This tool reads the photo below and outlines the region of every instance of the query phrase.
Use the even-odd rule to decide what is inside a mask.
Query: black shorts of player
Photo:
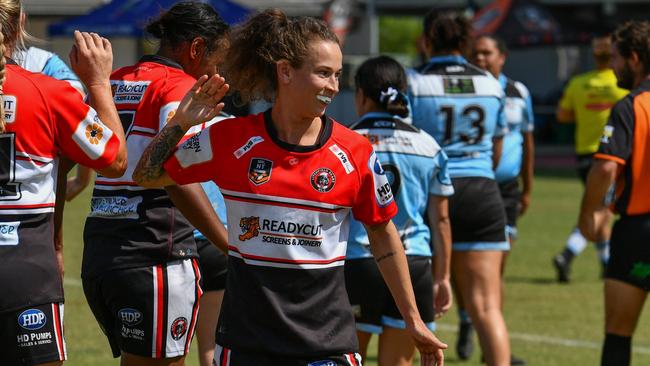
[[[218,343],[215,348],[213,365],[218,366],[275,366],[279,365],[286,366],[362,366],[361,356],[357,353],[351,353],[336,355],[308,357],[309,358],[289,358],[277,355],[257,353],[243,352],[222,347]]]
[[[115,270],[93,278],[83,278],[83,288],[88,303],[95,317],[108,340],[114,357],[119,357],[122,352],[155,359],[176,357],[184,355],[188,352],[196,323],[200,298],[202,291],[199,285],[200,275],[197,259],[184,259],[153,266]]]
[[[650,214],[635,216],[622,216],[614,225],[610,241],[610,259],[607,267],[606,278],[618,280],[640,288],[646,291],[650,291],[650,245],[648,245],[648,238],[650,238]]]
[[[591,168],[593,162],[593,158],[594,154],[579,154],[576,156],[577,162],[577,171],[580,178],[583,184],[586,184],[586,180],[589,172]]]
[[[0,365],[24,366],[41,364],[51,362],[62,361],[66,359],[66,348],[63,333],[63,303],[50,303],[41,305],[31,306],[12,311],[0,313],[0,344],[3,345],[0,352]]]
[[[345,278],[348,295],[355,317],[357,330],[369,333],[381,334],[384,326],[399,329],[405,329],[405,323],[389,291],[373,258],[363,258],[361,259],[353,259],[345,261]],[[431,268],[431,258],[423,256],[407,256],[411,279],[418,309],[424,322],[431,330],[435,330],[433,302],[433,282]]]
[[[492,179],[481,177],[452,178],[455,194],[449,198],[449,214],[452,231],[452,250],[465,251],[509,251],[509,245],[506,239],[505,229],[506,225],[505,211],[497,183]]]
[[[204,292],[224,290],[226,285],[227,265],[227,256],[216,247],[209,241],[205,239],[196,239],[196,243],[199,255],[199,264],[201,272],[201,287]]]
[[[506,182],[499,183],[499,188],[503,202],[506,215],[506,224],[511,227],[516,228],[517,224],[517,219],[519,215],[519,207],[521,196],[521,192],[519,189],[519,183],[518,179],[514,179]]]

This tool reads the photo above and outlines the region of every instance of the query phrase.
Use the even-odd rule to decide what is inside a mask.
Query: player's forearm
[[[173,203],[190,222],[198,230],[214,245],[226,254],[228,251],[228,236],[227,231],[215,212],[206,194],[198,183],[181,186],[175,185],[164,187]]]
[[[140,186],[153,188],[162,186],[160,179],[163,175],[164,171],[163,163],[171,156],[174,148],[185,134],[185,130],[178,125],[169,123],[158,133],[144,151],[134,171],[133,176],[134,181]]]
[[[107,81],[105,84],[88,85],[89,104],[95,109],[99,118],[113,133],[119,139],[119,148],[115,160],[107,167],[97,170],[104,176],[114,178],[122,176],[127,167],[127,152],[124,132],[117,111],[115,107],[110,85]]]
[[[416,305],[410,277],[408,269],[408,264],[404,250],[397,231],[392,221],[388,221],[387,223],[365,227],[368,233],[371,250],[382,276],[388,287],[402,316],[409,327],[413,326],[420,318]]]
[[[528,132],[523,134],[524,138],[523,147],[523,155],[521,171],[521,175],[523,186],[523,194],[529,194],[532,192],[534,169],[534,138],[532,132]]]
[[[587,178],[586,186],[581,207],[581,214],[590,214],[604,207],[604,202],[608,189],[614,182],[617,174],[618,164],[615,162],[607,160],[595,159]]]
[[[431,195],[429,199],[429,203],[427,212],[428,216],[429,224],[433,231],[432,236],[433,240],[434,258],[434,265],[433,272],[434,280],[438,281],[443,280],[448,280],[450,276],[451,248],[451,229],[450,220],[448,214],[448,201],[446,197],[440,197]]]
[[[500,137],[494,137],[493,140],[493,147],[492,151],[493,155],[492,156],[493,165],[492,167],[495,171],[498,165],[502,154],[503,144],[503,136],[498,136]]]

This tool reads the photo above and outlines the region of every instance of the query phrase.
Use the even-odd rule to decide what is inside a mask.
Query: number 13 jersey
[[[504,110],[505,94],[498,81],[486,72],[468,63],[462,56],[439,56],[433,58],[426,64],[416,69],[407,72],[409,86],[408,95],[411,106],[413,124],[433,136],[443,148],[449,159],[449,173],[452,178],[467,177],[478,177],[495,178],[492,166],[492,138],[504,135],[508,129]]]
[[[217,343],[228,348],[298,357],[356,352],[357,346],[353,316],[346,296],[343,272],[351,211],[356,219],[368,225],[384,223],[394,216],[397,210],[387,178],[369,142],[360,135],[325,117],[317,145],[309,146],[290,145],[278,139],[269,111],[263,114],[220,121],[183,143],[165,164],[168,174],[179,184],[213,179],[223,194],[227,208],[229,239],[228,275],[225,296],[217,331]]]

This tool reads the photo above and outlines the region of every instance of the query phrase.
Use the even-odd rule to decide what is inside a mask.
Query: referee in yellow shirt
[[[573,77],[566,88],[558,106],[556,116],[559,123],[576,123],[575,136],[575,149],[578,163],[577,170],[584,185],[591,166],[594,153],[598,150],[600,139],[605,124],[609,116],[611,107],[629,92],[616,86],[617,80],[613,71],[610,67],[611,38],[607,35],[593,38],[592,43],[592,52],[596,66],[595,70]],[[571,261],[586,248],[587,241],[576,226],[568,238],[564,250],[553,258],[553,263],[557,273],[558,282],[569,282],[570,278]],[[610,229],[609,219],[599,228],[596,246],[604,269],[609,258],[609,247]]]

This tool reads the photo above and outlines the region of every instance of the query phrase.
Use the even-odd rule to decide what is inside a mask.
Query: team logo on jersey
[[[4,121],[7,123],[11,123],[15,121],[17,108],[17,98],[12,95],[2,95],[4,110]]]
[[[384,207],[392,202],[394,198],[386,173],[383,168],[374,150],[370,158],[368,164],[369,169],[372,171],[375,191],[375,195],[377,202],[380,207]]]
[[[135,81],[115,80],[111,80],[111,89],[113,94],[114,102],[117,104],[139,104],[151,81]]]
[[[139,311],[135,309],[131,308],[123,308],[118,311],[118,317],[124,325],[131,327],[136,325],[140,323],[143,318],[143,314]]]
[[[186,318],[184,317],[178,317],[172,322],[171,327],[171,335],[174,340],[180,340],[185,334],[187,330],[188,326],[188,322]]]
[[[255,217],[251,216],[252,217],[242,217],[239,224],[242,234],[238,236],[240,241],[245,241],[253,238],[258,236],[260,228],[259,217]]]
[[[448,77],[443,79],[443,84],[445,93],[450,94],[471,94],[475,93],[475,88],[474,83],[472,78],[464,78]]]
[[[255,136],[250,138],[247,142],[233,153],[236,158],[238,159],[240,158],[252,149],[255,145],[260,143],[264,141],[264,139],[260,136]]]
[[[47,321],[47,318],[44,312],[38,309],[29,309],[22,312],[18,317],[18,324],[23,328],[29,330],[36,330],[44,327]]]
[[[311,174],[310,180],[312,187],[319,192],[324,193],[331,191],[335,184],[336,178],[334,174],[330,169],[326,168],[320,168],[315,171]]]
[[[354,168],[349,159],[346,153],[335,144],[329,148],[334,154],[341,162],[347,174],[349,174],[354,171]]]
[[[85,133],[87,139],[91,144],[95,145],[99,144],[103,137],[103,133],[104,129],[97,123],[93,123],[86,126]]]
[[[269,160],[261,158],[253,158],[250,163],[248,177],[251,182],[256,185],[260,185],[266,183],[270,180],[273,162]]]
[[[613,135],[614,130],[614,126],[608,125],[607,125],[604,127],[603,134],[600,139],[601,143],[609,143],[610,141],[610,139]]]

